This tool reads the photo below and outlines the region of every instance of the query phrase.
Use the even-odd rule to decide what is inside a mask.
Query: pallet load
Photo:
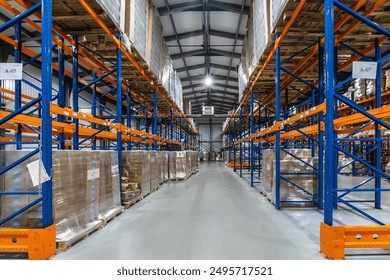
[[[56,238],[60,249],[67,249],[74,243],[105,224],[109,220],[121,213],[123,209],[120,202],[119,181],[119,174],[116,153],[109,151],[98,152],[84,151],[53,151],[53,168],[52,173],[53,191],[53,218],[57,228]],[[33,156],[6,173],[0,181],[5,184],[0,187],[1,191],[9,191],[21,192],[25,191],[40,192],[39,182],[44,176],[41,170],[38,156]],[[42,228],[42,211],[41,204],[39,203],[2,226],[13,228]],[[2,210],[0,219],[7,217],[37,199],[39,195],[2,196],[1,206]],[[4,158],[3,164],[7,165],[28,154],[28,151],[3,152]]]
[[[147,28],[148,32],[147,36],[146,53],[146,60],[152,71],[156,77],[159,77],[162,51],[163,39],[163,29],[158,13],[156,9],[153,5],[151,1],[149,1],[148,22],[148,26]]]
[[[147,151],[127,151],[122,153],[122,189],[124,193],[125,191],[123,188],[123,182],[126,181],[128,187],[126,193],[126,200],[124,200],[124,204],[129,203],[135,198],[140,195],[147,195],[150,191],[150,153]],[[124,195],[122,192],[122,199]]]
[[[195,151],[193,151],[188,153],[191,153],[191,170],[192,174],[196,174],[199,170],[199,163],[198,161],[199,153]]]
[[[159,163],[158,157],[159,152],[153,151],[148,151],[150,155],[150,191],[155,191],[159,186],[161,182],[162,173],[162,169],[160,168]]]
[[[307,149],[289,149],[287,154],[281,150],[280,163],[280,169],[281,175],[284,179],[280,178],[280,201],[309,201],[314,199],[307,193],[317,194],[318,184],[316,174],[309,174],[314,173],[312,168],[302,162],[306,162],[315,167],[318,165],[318,159],[311,156],[311,150]],[[276,180],[275,163],[275,152],[272,148],[267,150],[263,150],[261,181],[260,191],[273,203],[275,203],[275,197],[276,189],[275,184]],[[302,160],[301,161],[290,155],[291,154]]]
[[[189,152],[181,151],[176,151],[174,152],[170,152],[169,162],[170,174],[170,180],[181,180],[186,179],[190,176],[191,172],[191,159],[189,155],[186,154]]]
[[[389,69],[385,71],[385,75],[386,79],[385,80],[385,90],[390,90],[390,69]]]
[[[160,184],[167,182],[169,179],[169,166],[168,157],[169,153],[167,152],[162,151],[157,153],[158,160],[158,164],[160,175]]]

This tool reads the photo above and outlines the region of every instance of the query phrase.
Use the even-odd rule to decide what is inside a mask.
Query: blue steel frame
[[[390,179],[390,176],[382,171],[381,162],[381,149],[383,141],[379,125],[389,129],[390,127],[387,123],[371,114],[363,107],[339,93],[338,89],[344,85],[349,83],[353,80],[350,78],[340,82],[336,81],[337,68],[338,64],[334,42],[334,8],[336,7],[375,30],[379,33],[389,37],[390,31],[384,28],[378,24],[356,12],[337,0],[325,0],[325,72],[326,76],[325,87],[325,95],[327,103],[325,121],[325,161],[326,159],[325,174],[324,221],[329,226],[333,226],[333,210],[340,203],[345,205],[376,224],[382,225],[385,223],[378,219],[361,207],[362,203],[370,202],[374,202],[374,208],[381,209],[381,193],[389,190],[381,187],[381,181],[382,177]],[[375,134],[374,138],[364,139],[353,139],[349,137],[361,130],[361,127],[352,132],[347,136],[343,138],[338,137],[334,130],[333,122],[337,116],[337,108],[336,104],[337,100],[365,116],[375,125]],[[340,170],[343,166],[338,168],[337,157],[338,152],[341,152],[367,168],[372,172],[372,176],[355,186],[348,188],[339,188],[337,178]],[[376,40],[376,46],[375,50],[376,56],[374,60],[377,62],[377,70],[375,100],[375,108],[381,108],[381,64],[383,60],[381,47]],[[362,155],[356,155],[348,150],[342,145],[345,140],[353,141],[369,140],[372,144],[372,148]],[[374,199],[367,200],[363,199],[352,200],[345,197],[355,192],[373,193]],[[343,43],[339,45],[354,53],[359,55],[362,59],[372,61],[366,56],[362,55],[357,51]],[[374,163],[367,162],[363,157],[370,152],[374,154]],[[374,188],[364,188],[368,182],[375,180]]]

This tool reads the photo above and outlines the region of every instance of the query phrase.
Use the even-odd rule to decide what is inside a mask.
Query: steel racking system
[[[0,237],[8,241],[0,246],[0,251],[28,252],[30,260],[48,258],[55,254],[55,226],[53,222],[52,197],[52,149],[69,149],[116,150],[118,154],[119,171],[121,168],[121,155],[123,150],[140,149],[166,150],[187,149],[196,149],[191,143],[196,141],[197,132],[184,114],[171,99],[156,77],[151,73],[143,60],[138,57],[134,50],[129,50],[122,44],[120,35],[109,18],[99,16],[100,6],[94,1],[71,1],[75,12],[73,22],[82,26],[87,21],[87,27],[106,38],[110,45],[110,51],[103,54],[88,47],[84,40],[80,40],[81,35],[74,33],[58,20],[53,24],[53,11],[59,11],[63,4],[51,0],[27,1],[16,0],[12,2],[1,1],[2,13],[10,15],[0,27],[0,38],[3,44],[14,49],[12,55],[16,63],[24,63],[23,80],[14,82],[13,91],[0,84],[0,151],[12,146],[17,150],[30,150],[28,154],[0,170],[0,176],[35,155],[39,155],[41,167],[48,175],[48,179],[42,183],[38,192],[0,192],[0,196],[23,196],[38,195],[39,198],[0,221],[0,226],[37,204],[42,204],[42,229],[0,229]],[[41,70],[40,77],[33,77],[27,70],[30,64]],[[22,91],[28,89],[29,95]]]
[[[241,175],[243,165],[242,146],[246,145],[251,155],[257,153],[262,154],[262,149],[272,147],[275,151],[275,207],[279,209],[285,206],[304,203],[323,209],[324,217],[320,232],[321,253],[326,257],[337,259],[345,259],[344,248],[388,248],[390,228],[380,219],[381,197],[389,189],[382,187],[382,179],[389,179],[389,175],[384,172],[381,160],[382,148],[388,146],[388,140],[382,131],[389,129],[388,92],[382,90],[382,64],[390,58],[388,47],[382,44],[388,40],[390,34],[388,22],[384,19],[390,5],[389,1],[350,1],[328,0],[315,2],[303,0],[288,3],[284,16],[285,24],[280,20],[274,32],[278,34],[270,44],[250,78],[239,104],[229,118],[224,131],[230,138],[229,145],[224,148],[235,154],[239,148],[239,163],[235,158],[232,166],[239,167]],[[306,191],[307,201],[292,201],[282,200],[280,196],[281,183],[285,181],[298,190],[303,190],[300,186],[288,180],[288,173],[281,172],[281,153],[285,153],[307,167],[317,179],[317,190],[314,194]],[[358,99],[346,97],[345,92],[354,80],[351,76],[351,65],[357,60],[377,62],[377,70],[374,95]],[[360,226],[334,225],[333,212],[340,208],[348,208],[363,218],[363,224],[373,223],[378,225]],[[368,175],[360,183],[347,186],[339,186],[338,179],[346,166],[353,166],[350,175]],[[314,156],[319,159],[316,165],[288,152],[290,148],[309,148]],[[251,187],[255,186],[253,176],[257,167],[252,156],[248,164],[251,175]],[[346,163],[338,164],[339,155],[343,155],[351,159]],[[360,132],[371,133],[366,136],[356,136]],[[241,130],[247,123],[250,127],[245,131]],[[364,166],[364,172],[359,171]]]

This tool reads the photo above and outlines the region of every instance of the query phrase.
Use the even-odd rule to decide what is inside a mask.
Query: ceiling
[[[193,0],[189,1],[177,0],[152,0],[160,16],[164,31],[163,35],[169,49],[175,69],[179,74],[183,85],[183,99],[191,101],[193,115],[201,113],[202,105],[215,106],[215,114],[222,114],[232,110],[233,106],[238,100],[238,85],[237,66],[240,60],[242,44],[244,38],[249,11],[249,0],[225,0],[221,1],[211,0]],[[212,86],[206,86],[205,81],[206,77],[212,77]]]

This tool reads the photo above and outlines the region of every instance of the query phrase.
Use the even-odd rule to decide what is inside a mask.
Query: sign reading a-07
[[[355,61],[357,62],[353,62],[352,77],[352,78],[371,79],[376,79],[377,71],[377,63],[375,62],[371,62]]]
[[[23,64],[21,63],[0,63],[0,80],[22,80],[23,72]]]

